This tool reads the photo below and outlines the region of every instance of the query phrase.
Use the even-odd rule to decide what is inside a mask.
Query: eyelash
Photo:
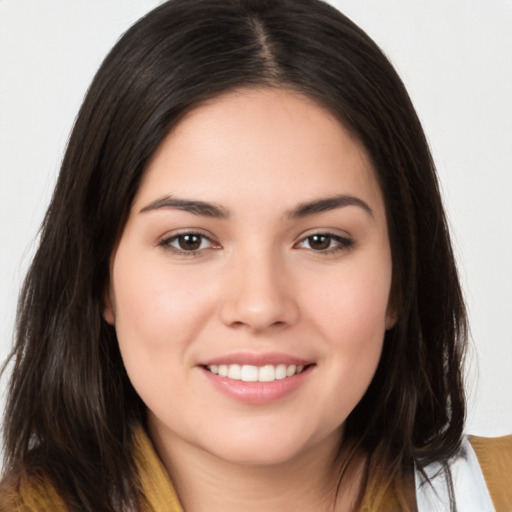
[[[311,244],[311,240],[315,237],[325,237],[329,242],[329,247],[325,249],[319,250],[315,250],[311,248],[312,251],[321,255],[329,255],[340,252],[345,251],[351,248],[354,244],[354,240],[350,238],[342,236],[327,232],[317,232],[319,233],[314,233],[300,239],[298,243],[295,244],[296,247],[308,241],[308,239]],[[331,245],[334,241],[336,245],[332,248]]]
[[[205,250],[212,249],[216,249],[220,248],[220,244],[214,242],[211,238],[200,232],[183,232],[162,240],[157,244],[162,248],[187,257],[197,256]],[[314,237],[325,237],[328,241],[329,245],[326,249],[316,250],[310,246],[310,250],[320,255],[328,255],[348,250],[354,245],[354,241],[350,238],[327,232],[314,233],[302,238],[294,244],[294,248],[300,248],[301,244],[308,242],[310,244]],[[179,245],[179,241],[186,237],[198,237],[201,241],[198,249],[188,250],[173,246],[172,243],[176,241]],[[210,243],[209,247],[201,247],[206,239]],[[336,243],[334,247],[331,247],[332,242]]]
[[[171,251],[180,255],[189,256],[195,256],[201,254],[201,252],[207,249],[215,249],[220,248],[220,245],[212,240],[211,238],[200,232],[183,232],[161,240],[158,245],[164,249]],[[186,237],[198,237],[200,240],[200,245],[198,249],[188,250],[173,246],[172,243],[175,242],[179,242],[180,239],[184,239]],[[206,247],[201,248],[201,246],[206,239],[211,245],[205,248]]]

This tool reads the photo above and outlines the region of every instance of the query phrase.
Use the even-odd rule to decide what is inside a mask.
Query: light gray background
[[[500,435],[512,432],[512,0],[337,0],[332,2],[372,36],[394,63],[408,88],[428,136],[438,167],[469,309],[473,340],[468,375],[470,395],[468,431],[475,434]],[[123,31],[144,13],[162,2],[151,0],[0,0],[0,359],[4,359],[11,344],[17,292],[35,247],[38,228],[51,194],[68,135],[86,89],[104,56]]]

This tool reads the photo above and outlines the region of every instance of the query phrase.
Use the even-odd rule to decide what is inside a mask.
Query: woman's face
[[[115,325],[123,360],[132,384],[148,408],[149,428],[163,446],[209,454],[232,462],[248,464],[270,464],[290,460],[322,445],[334,450],[342,434],[343,423],[365,393],[379,362],[385,330],[394,323],[388,307],[392,268],[383,196],[364,148],[329,113],[301,94],[280,90],[257,89],[228,93],[193,110],[176,126],[159,147],[146,172],[113,258],[105,318]]]

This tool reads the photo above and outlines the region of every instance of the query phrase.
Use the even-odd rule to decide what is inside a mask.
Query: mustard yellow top
[[[478,459],[495,508],[497,512],[512,512],[512,435],[498,438],[471,437],[470,441]],[[148,502],[145,507],[145,512],[184,512],[170,479],[150,440],[141,428],[135,436],[135,455],[144,494]],[[66,507],[51,485],[46,482],[22,481],[17,489],[3,488],[0,494],[0,512],[50,512],[65,511]],[[366,495],[360,508],[361,512],[401,512],[403,508],[398,497],[401,494],[392,481],[386,488],[380,488],[370,485],[371,492]]]
[[[471,444],[476,454],[490,494],[495,508],[497,512],[512,512],[512,435],[496,438],[470,437]]]

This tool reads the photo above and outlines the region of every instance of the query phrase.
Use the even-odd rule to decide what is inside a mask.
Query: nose
[[[254,255],[247,258],[241,258],[229,271],[229,283],[226,289],[226,294],[220,308],[221,319],[227,325],[231,327],[245,328],[253,332],[261,332],[270,329],[277,329],[292,325],[299,320],[299,310],[297,298],[293,293],[293,280],[276,258],[263,255],[258,256]]]

